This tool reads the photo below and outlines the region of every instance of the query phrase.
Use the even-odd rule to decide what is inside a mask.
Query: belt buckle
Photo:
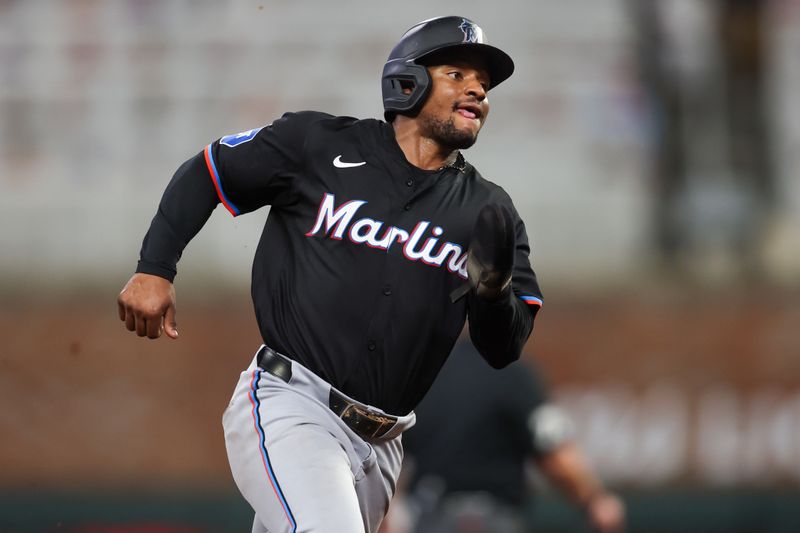
[[[378,425],[373,431],[367,432],[365,436],[373,438],[379,438],[385,434],[396,423],[395,419],[376,413],[371,412],[355,404],[349,403],[340,416],[344,421],[351,420],[357,428],[359,419],[364,419]]]

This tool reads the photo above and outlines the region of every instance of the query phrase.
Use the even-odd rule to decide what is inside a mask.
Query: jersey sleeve
[[[468,313],[470,337],[474,345],[486,361],[495,368],[501,368],[518,359],[524,345],[532,332],[535,317],[542,304],[542,297],[538,282],[530,264],[530,248],[524,225],[507,193],[500,188],[489,201],[507,207],[512,214],[515,230],[516,246],[510,291],[507,296],[496,300],[486,300],[477,296],[474,290],[468,292]]]
[[[323,113],[306,111],[295,113],[286,113],[281,118],[266,126],[223,137],[206,146],[203,152],[206,166],[220,201],[231,214],[235,216],[255,210],[266,205],[288,205],[294,201],[294,181],[304,166],[304,148],[309,129],[315,122],[331,116]]]
[[[515,223],[516,237],[516,249],[514,267],[512,278],[512,289],[516,297],[520,299],[535,314],[543,304],[543,298],[536,275],[531,265],[530,257],[531,251],[525,225],[509,198],[509,203]]]

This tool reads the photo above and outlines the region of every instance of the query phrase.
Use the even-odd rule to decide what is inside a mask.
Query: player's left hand
[[[625,530],[625,509],[624,504],[619,497],[609,492],[601,492],[592,498],[586,507],[589,522],[593,530],[598,533],[623,533]]]
[[[489,300],[499,299],[510,286],[514,260],[515,236],[513,219],[508,209],[496,204],[488,204],[481,209],[476,220],[470,244],[467,266],[468,276],[470,285],[479,297]]]

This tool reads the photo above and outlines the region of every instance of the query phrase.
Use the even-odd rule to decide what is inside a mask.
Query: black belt
[[[277,377],[288,384],[292,375],[291,360],[285,356],[276,352],[267,346],[262,346],[257,356],[257,364],[260,368]]]
[[[329,408],[355,432],[365,438],[379,438],[386,434],[398,421],[397,417],[374,412],[349,400],[331,386],[329,397]],[[288,383],[292,377],[291,359],[274,351],[270,347],[263,346],[257,356],[257,365],[265,371]]]

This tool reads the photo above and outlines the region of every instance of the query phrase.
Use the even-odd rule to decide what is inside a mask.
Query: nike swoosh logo
[[[341,155],[338,155],[333,161],[333,165],[338,168],[349,168],[358,167],[366,164],[366,161],[352,163],[350,162],[345,162],[341,161]]]

